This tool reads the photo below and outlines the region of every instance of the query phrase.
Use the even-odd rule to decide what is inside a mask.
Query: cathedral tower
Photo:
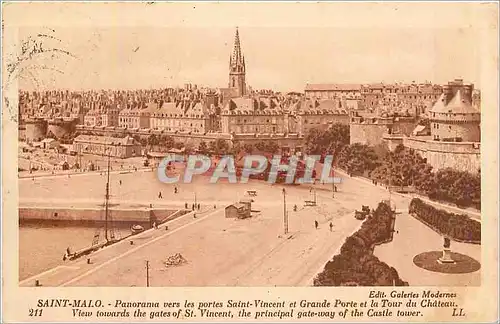
[[[234,89],[238,97],[246,95],[246,88],[245,75],[246,71],[245,64],[245,60],[241,50],[239,33],[237,28],[235,37],[233,53],[230,57],[229,66],[229,88]]]

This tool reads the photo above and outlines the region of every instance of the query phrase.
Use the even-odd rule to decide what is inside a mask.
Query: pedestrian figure
[[[119,180],[119,184],[122,185],[122,180]]]
[[[158,195],[158,198],[162,198],[162,195],[161,190]]]
[[[294,211],[296,212],[298,208],[296,204],[295,204],[293,208]]]
[[[332,222],[331,221],[329,225],[330,229],[330,232],[332,232],[333,226]]]
[[[178,193],[178,188],[176,187],[174,187],[174,192],[175,194]]]
[[[196,218],[196,213],[193,214],[194,218]]]
[[[337,192],[337,187],[338,186],[334,185],[334,191]]]
[[[216,205],[214,203],[214,209],[216,209]]]
[[[185,203],[185,209],[188,209],[188,203]]]
[[[200,210],[200,204],[198,202],[197,209]]]
[[[154,220],[153,224],[153,228],[157,229],[158,228],[156,223]]]
[[[315,220],[315,227],[317,230],[319,225],[318,221]]]

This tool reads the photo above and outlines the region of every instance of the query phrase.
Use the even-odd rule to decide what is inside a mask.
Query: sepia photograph
[[[417,299],[419,307],[449,307],[450,316],[466,316],[463,307],[442,300],[455,297],[450,289],[491,287],[498,274],[497,158],[498,154],[498,45],[485,36],[485,27],[497,35],[498,4],[380,3],[164,3],[160,2],[114,3],[3,3],[3,17],[10,27],[3,30],[3,61],[3,162],[13,174],[3,179],[3,233],[10,231],[9,241],[3,240],[18,279],[9,278],[18,289],[33,288],[40,293],[49,288],[123,288],[228,287],[295,288],[370,287],[402,289],[402,296],[392,292],[389,297]],[[367,309],[369,317],[410,319],[422,315],[384,298],[380,309]],[[286,307],[266,299],[224,303],[225,307]],[[38,309],[30,309],[30,316],[41,317],[45,307],[62,307],[63,301],[38,299]],[[300,307],[348,308],[356,305],[333,299],[331,305],[304,302]],[[72,303],[74,320],[84,307],[102,307],[94,300]],[[112,299],[108,307],[128,309],[132,304]],[[202,311],[201,317],[217,317],[208,306]],[[369,298],[383,298],[389,293],[370,291]],[[11,198],[12,210],[5,215],[7,194]],[[250,319],[273,320],[267,312]],[[156,307],[139,303],[133,306]],[[340,18],[342,12],[353,16]]]

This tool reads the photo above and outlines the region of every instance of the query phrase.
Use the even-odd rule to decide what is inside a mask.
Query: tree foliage
[[[370,177],[376,181],[387,185],[398,186],[413,186],[420,193],[426,195],[432,199],[454,203],[458,206],[463,207],[473,206],[480,209],[481,187],[480,174],[474,174],[449,168],[443,169],[433,172],[432,166],[428,164],[426,159],[421,157],[417,152],[412,149],[406,148],[400,145],[394,151],[389,153],[381,160],[381,164],[371,172]]]
[[[458,240],[479,243],[481,242],[481,224],[465,215],[454,214],[443,210],[437,209],[417,198],[413,198],[409,207],[409,212],[414,215],[419,219],[431,226],[442,234],[449,236]]]
[[[389,206],[384,203],[380,203],[377,208],[370,217],[366,220],[358,231],[346,239],[342,247],[339,255],[335,255],[332,260],[327,263],[323,271],[317,275],[314,281],[314,286],[344,286],[348,285],[361,286],[406,286],[409,284],[400,278],[396,270],[374,256],[372,252],[375,245],[386,242],[391,239],[394,225],[394,214]]]
[[[214,141],[212,141],[210,142],[208,148],[209,151],[214,154],[219,155],[228,154],[229,152],[229,146],[228,142],[222,139],[218,139]]]
[[[379,157],[376,153],[373,147],[364,144],[356,143],[355,144],[349,145],[344,146],[340,152],[337,159],[337,165],[352,175],[362,175],[373,170],[382,164]]]
[[[349,125],[338,123],[334,123],[332,127],[326,130],[312,129],[310,130],[305,139],[305,150],[307,154],[316,155],[327,154],[337,156],[344,146],[349,145],[350,139],[350,134]]]
[[[208,146],[206,142],[204,141],[202,141],[199,143],[198,150],[201,154],[205,154],[208,153]]]

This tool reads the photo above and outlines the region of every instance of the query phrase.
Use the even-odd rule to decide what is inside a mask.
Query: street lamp
[[[288,232],[288,217],[286,207],[286,191],[283,187],[282,191],[283,195],[283,203],[284,221],[284,234],[287,234]]]

